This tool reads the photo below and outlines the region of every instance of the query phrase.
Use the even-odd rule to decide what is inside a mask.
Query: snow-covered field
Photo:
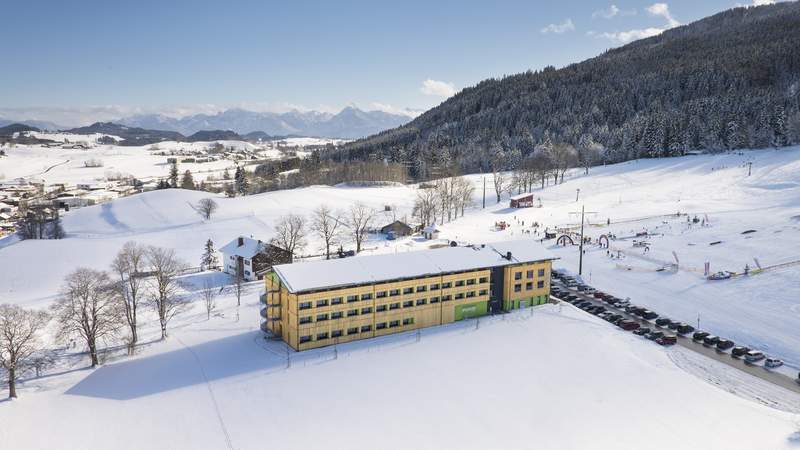
[[[259,283],[253,283],[238,309],[231,293],[221,296],[219,313],[207,322],[199,304],[177,319],[169,340],[146,345],[133,359],[113,354],[99,370],[83,370],[86,361],[66,356],[61,373],[24,382],[18,401],[0,403],[0,448],[93,448],[368,448],[580,448],[645,449],[649,448],[748,449],[797,448],[800,444],[800,397],[757,382],[678,348],[664,349],[569,307],[547,306],[507,316],[468,322],[412,334],[292,355],[290,368],[281,344],[260,340],[258,308]],[[757,257],[763,267],[800,259],[800,148],[640,161],[593,169],[588,177],[575,170],[564,184],[534,191],[544,207],[516,211],[487,197],[487,209],[480,210],[480,188],[476,190],[476,206],[463,217],[442,226],[442,238],[477,243],[539,235],[523,233],[535,221],[550,228],[577,224],[580,205],[586,205],[590,237],[610,232],[619,236],[611,245],[623,258],[609,258],[605,249],[587,246],[583,278],[600,288],[671,317],[695,324],[699,313],[702,328],[783,358],[797,368],[800,361],[800,266],[790,266],[725,281],[707,282],[701,274],[707,260],[715,270],[741,271]],[[344,209],[358,200],[382,210],[384,205],[395,205],[401,217],[413,206],[413,186],[376,188],[314,187],[233,199],[219,198],[220,210],[210,221],[202,221],[191,205],[209,194],[179,190],[157,191],[71,212],[63,219],[69,238],[59,241],[0,241],[0,301],[45,308],[55,297],[64,275],[78,266],[105,268],[125,241],[172,247],[195,266],[209,236],[220,246],[241,234],[269,240],[276,217],[290,212],[308,214],[319,204]],[[395,241],[371,240],[365,253],[411,251],[431,244],[415,237]],[[555,265],[577,272],[577,247],[552,248],[561,259]],[[626,237],[646,229],[653,234],[647,255]],[[680,260],[679,271],[656,271],[673,260],[673,250]],[[681,211],[709,222],[689,227]],[[158,336],[154,323],[144,331],[145,342]],[[493,224],[503,219],[512,225],[505,231],[493,231]],[[320,250],[313,239],[306,253]],[[211,273],[190,276],[193,283]],[[482,176],[470,177],[482,188]],[[753,162],[749,178],[745,162]],[[387,214],[376,225],[390,222]]]

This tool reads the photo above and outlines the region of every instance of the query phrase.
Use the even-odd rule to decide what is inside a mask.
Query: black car
[[[708,335],[710,336],[706,336],[703,340],[703,344],[707,346],[716,346],[716,345],[720,340],[721,339],[717,336],[713,335]]]
[[[673,331],[678,329],[680,327],[681,323],[673,321],[670,321],[670,322],[667,326],[668,329],[673,330]]]
[[[659,316],[658,314],[652,311],[648,310],[644,310],[641,314],[641,316],[645,319],[650,320],[658,318]]]
[[[633,305],[627,305],[629,306],[625,307],[625,312],[629,313],[630,314],[637,314],[635,313],[641,309],[637,306]]]
[[[741,358],[745,356],[750,350],[750,348],[743,346],[737,346],[733,348],[731,352],[731,356],[737,358]]]
[[[598,306],[594,308],[593,314],[598,315],[603,313],[607,311],[608,310],[604,307],[602,306]]]
[[[687,334],[692,332],[696,329],[690,325],[683,323],[682,323],[677,326],[677,332],[680,334]]]
[[[702,331],[698,331],[693,334],[693,340],[696,341],[703,341],[708,335],[709,337],[709,333]]]
[[[653,331],[647,335],[646,338],[654,341],[664,336],[665,334],[661,331]]]
[[[650,333],[651,331],[651,329],[646,327],[642,327],[638,329],[633,331],[633,334],[641,336],[644,336]]]
[[[663,317],[656,319],[655,324],[658,326],[662,327],[666,327],[670,326],[673,322],[670,319]]]
[[[565,300],[570,303],[575,302],[578,298],[576,295],[572,294],[565,296]]]
[[[716,345],[717,350],[724,350],[722,351],[732,348],[736,344],[732,341],[727,339],[719,339],[719,340]]]
[[[624,317],[619,314],[612,314],[612,315],[607,317],[606,320],[612,323],[614,323]]]

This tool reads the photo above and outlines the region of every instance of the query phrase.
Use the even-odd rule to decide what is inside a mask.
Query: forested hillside
[[[715,150],[783,146],[800,141],[800,4],[793,2],[759,7],[738,8],[608,51],[597,57],[560,69],[552,68],[484,81],[464,90],[408,124],[344,146],[329,156],[338,160],[382,159],[407,164],[413,177],[422,179],[434,176],[446,168],[470,172],[517,167],[540,149],[542,159],[547,159],[552,148],[562,145],[573,149],[574,158],[590,165],[596,157],[612,163],[635,158],[679,155],[690,150]]]

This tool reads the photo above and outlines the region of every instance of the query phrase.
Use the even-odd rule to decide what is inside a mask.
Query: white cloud
[[[650,15],[658,17],[662,17],[667,20],[668,28],[672,28],[681,25],[677,20],[673,18],[666,3],[656,3],[646,8],[647,11]]]
[[[596,11],[592,13],[592,18],[599,18],[610,19],[616,16],[620,13],[620,9],[616,5],[612,4],[608,9],[600,10]]]
[[[560,34],[575,30],[574,24],[570,18],[568,18],[560,24],[550,24],[540,30],[541,34],[547,34],[551,33]]]
[[[447,98],[455,94],[458,91],[452,83],[430,79],[423,80],[420,90],[422,94]]]
[[[367,110],[375,110],[397,115],[404,115],[410,117],[416,117],[424,111],[414,109],[404,108],[395,107],[395,106],[378,102],[373,102],[369,104]]]
[[[658,35],[667,30],[682,25],[679,21],[674,18],[669,10],[669,6],[665,3],[655,3],[646,8],[646,12],[653,17],[659,17],[666,20],[666,24],[662,27],[651,27],[640,29],[634,29],[625,31],[621,31],[598,33],[588,33],[589,35],[607,39],[619,44],[625,44],[635,40],[641,39]],[[762,0],[754,0],[757,1],[764,1]]]
[[[753,0],[752,2],[752,6],[758,6],[775,4],[777,2],[774,0]]]

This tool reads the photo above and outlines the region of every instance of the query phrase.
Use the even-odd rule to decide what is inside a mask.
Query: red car
[[[640,327],[639,323],[636,322],[631,320],[623,320],[623,321],[619,323],[619,327],[623,329],[623,330],[630,331],[638,329]]]
[[[674,345],[678,342],[676,336],[672,335],[666,335],[664,336],[659,338],[655,341],[660,345],[665,346]]]

